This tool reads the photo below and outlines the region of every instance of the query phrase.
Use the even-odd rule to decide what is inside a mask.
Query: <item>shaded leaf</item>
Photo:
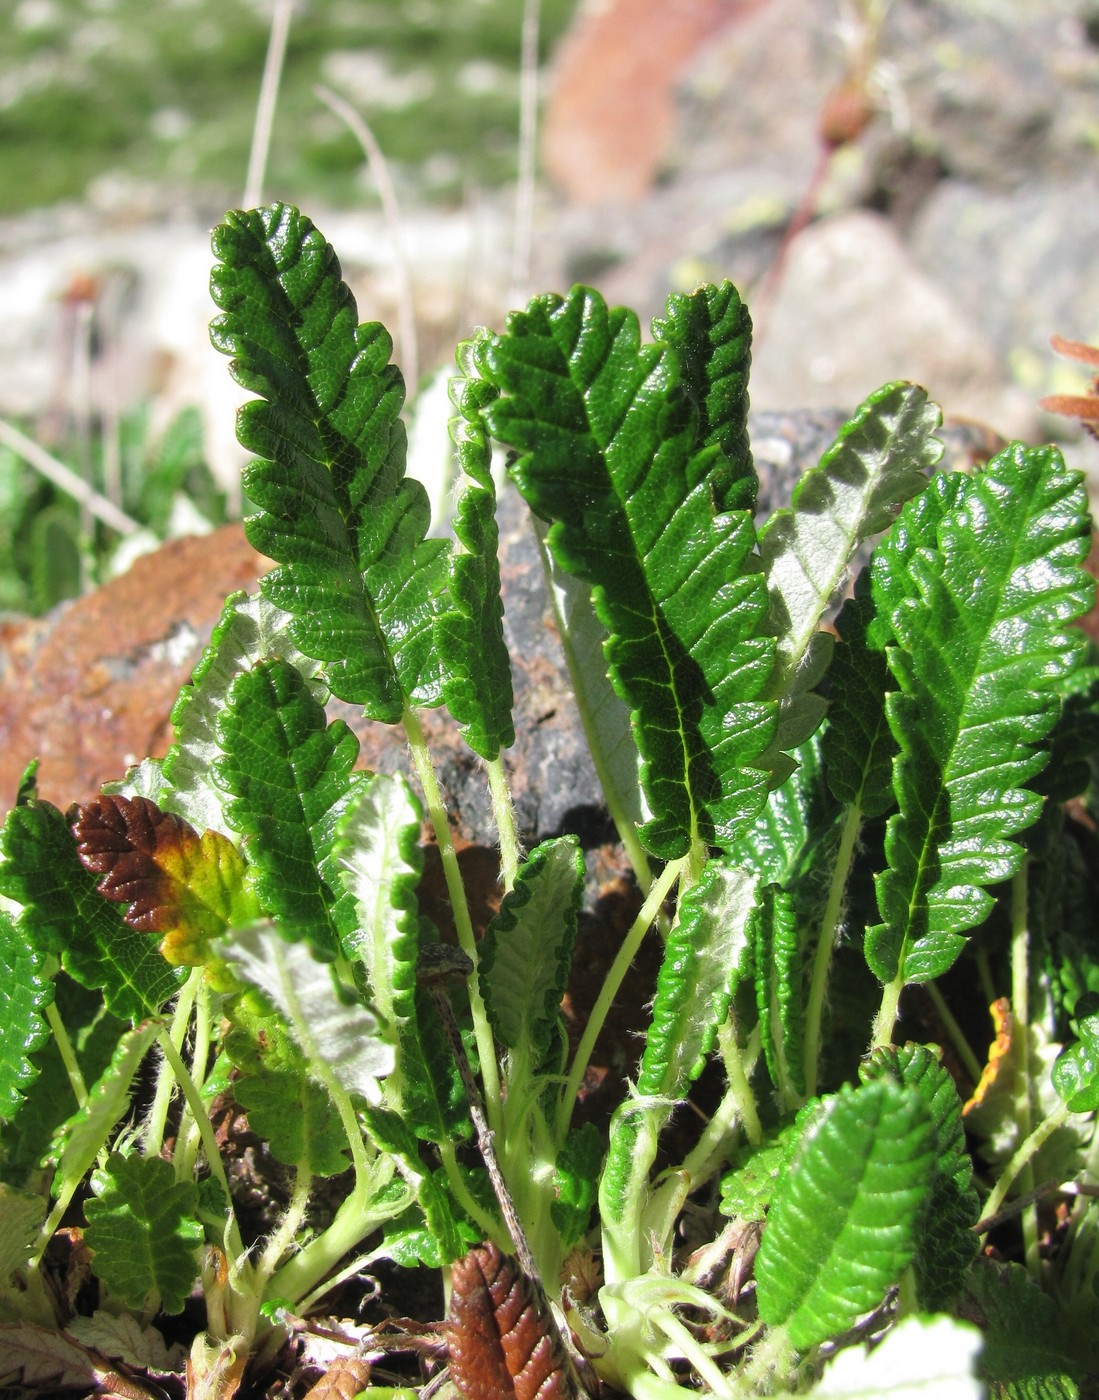
[[[157,1376],[172,1377],[183,1372],[185,1353],[183,1347],[178,1343],[169,1348],[159,1330],[152,1326],[142,1326],[138,1320],[129,1314],[116,1315],[101,1309],[89,1316],[79,1315],[71,1319],[66,1328],[69,1335],[106,1356]]]
[[[125,1303],[136,1311],[156,1299],[167,1314],[181,1312],[198,1273],[198,1248],[204,1235],[197,1218],[198,1198],[194,1182],[177,1181],[171,1164],[161,1159],[112,1153],[105,1166],[91,1175],[92,1197],[85,1203],[85,1242],[93,1252],[95,1271]]]
[[[1089,993],[1079,999],[1073,1016],[1077,1024],[1078,1040],[1060,1053],[1052,1068],[1052,1083],[1063,1103],[1072,1113],[1086,1113],[1099,1108],[1099,994]]]
[[[442,1170],[433,1174],[421,1161],[418,1138],[403,1118],[386,1109],[369,1108],[363,1113],[366,1127],[376,1145],[399,1161],[402,1175],[415,1194],[415,1208],[392,1220],[385,1228],[388,1255],[400,1263],[410,1267],[419,1262],[438,1269],[457,1259],[470,1245],[470,1232],[463,1215],[456,1206]]]
[[[22,1269],[28,1261],[32,1245],[46,1216],[47,1203],[41,1196],[15,1191],[0,1183],[0,1289],[8,1287],[17,1271]]]
[[[1089,511],[1082,476],[1066,470],[1056,448],[1027,449],[1018,444],[997,455],[978,476],[959,484],[941,476],[907,509],[875,557],[872,593],[895,633],[887,659],[900,688],[887,701],[888,719],[902,750],[893,778],[900,810],[889,819],[886,841],[887,868],[876,881],[882,923],[866,931],[866,956],[880,980],[922,981],[940,975],[957,959],[967,931],[984,920],[993,902],[986,886],[1007,879],[1018,867],[1023,850],[1012,838],[1036,819],[1042,803],[1023,787],[1044,765],[1043,745],[1059,713],[1058,685],[1082,656],[1083,637],[1066,626],[1089,606],[1095,586],[1081,566],[1088,549]],[[906,541],[909,524],[917,544]]]
[[[45,971],[45,960],[42,954],[28,944],[7,913],[0,909],[0,1122],[13,1118],[24,1101],[23,1092],[37,1077],[40,1067],[29,1057],[48,1041],[50,1032],[41,1012],[53,1001],[53,986]]]
[[[497,1245],[491,1242],[475,1247],[452,1267],[452,1292],[446,1327],[451,1380],[464,1400],[572,1400],[576,1393],[569,1376],[568,1363],[544,1298],[511,1257],[502,1255]]]
[[[121,1018],[133,1021],[157,1012],[178,988],[187,973],[168,964],[146,934],[127,925],[118,910],[98,893],[96,877],[82,865],[73,836],[62,814],[46,802],[31,802],[10,812],[0,839],[0,892],[24,906],[17,923],[20,936],[40,953],[53,953],[73,979],[90,988],[102,990],[108,1007]]]
[[[109,901],[128,905],[124,921],[134,929],[161,934],[161,953],[172,965],[200,966],[208,961],[210,944],[235,923],[245,923],[259,914],[253,895],[245,880],[245,864],[239,852],[221,832],[208,830],[201,836],[178,815],[163,812],[149,799],[102,796],[77,809],[73,829],[81,862],[92,873],[101,876],[97,889]]]
[[[1027,1400],[1076,1400],[1079,1375],[1064,1346],[1063,1318],[1053,1298],[1040,1290],[1021,1265],[983,1258],[976,1260],[966,1279],[969,1308],[983,1328],[984,1344],[977,1365],[978,1375],[988,1384],[992,1395]]]
[[[480,986],[495,1037],[510,1050],[520,1049],[527,1063],[537,1069],[546,1056],[558,1018],[571,964],[583,889],[584,865],[577,838],[566,836],[540,843],[520,868],[513,888],[505,894],[499,911],[490,922],[481,945]]]
[[[450,556],[450,606],[435,621],[435,644],[444,665],[443,698],[468,745],[488,761],[515,742],[512,718],[513,692],[509,657],[503,634],[495,492],[491,469],[491,446],[480,410],[497,395],[497,390],[481,378],[475,362],[475,346],[489,334],[484,330],[459,346],[455,356],[464,376],[450,380],[450,396],[458,412],[449,425],[462,472],[453,526],[457,544]]]
[[[781,1179],[772,1202],[756,1262],[757,1297],[760,1317],[771,1326],[784,1324],[793,1346],[802,1352],[851,1327],[860,1314],[876,1307],[910,1262],[916,1249],[918,1220],[930,1186],[934,1151],[934,1124],[918,1091],[883,1079],[853,1089],[848,1086],[823,1103],[802,1134],[788,1173]]]
[[[633,713],[636,739],[644,761],[641,778],[652,816],[640,833],[649,850],[668,858],[683,855],[694,841],[729,842],[762,808],[769,780],[759,761],[773,737],[777,706],[763,698],[773,668],[774,640],[766,635],[766,589],[754,552],[754,532],[749,512],[719,513],[714,501],[734,469],[684,391],[683,344],[641,346],[637,320],[628,310],[609,311],[596,292],[577,286],[566,299],[544,296],[509,318],[507,332],[486,342],[481,367],[502,394],[483,411],[495,437],[519,450],[512,474],[535,514],[552,523],[547,542],[561,566],[592,585],[595,608],[608,633],[606,655],[614,685]],[[742,327],[735,320],[724,332],[740,342]]]
[[[954,1083],[935,1052],[926,1046],[909,1044],[901,1048],[878,1048],[859,1070],[864,1079],[888,1074],[918,1091],[931,1113],[935,1131],[934,1158],[931,1186],[922,1215],[913,1266],[920,1305],[929,1312],[945,1311],[953,1300],[978,1249],[978,1239],[972,1228],[980,1215],[978,1195],[973,1182],[973,1168],[962,1124],[962,1105]]]
[[[424,539],[430,508],[422,485],[404,477],[405,433],[400,417],[405,390],[399,371],[389,363],[391,339],[380,324],[357,325],[356,305],[331,247],[308,219],[286,204],[263,209],[230,213],[215,231],[212,294],[222,313],[210,326],[214,346],[232,357],[233,377],[260,398],[247,402],[238,416],[238,438],[258,458],[244,472],[244,492],[259,510],[245,524],[252,546],[279,564],[260,584],[265,598],[292,614],[289,632],[300,650],[322,662],[333,694],[364,706],[372,719],[399,722],[406,702],[438,703],[441,683],[432,628],[446,582],[445,542]]]
[[[332,855],[336,828],[355,787],[351,771],[360,750],[357,738],[342,720],[327,724],[326,713],[294,666],[275,658],[240,674],[229,688],[227,703],[215,726],[224,752],[215,762],[215,778],[226,795],[225,816],[235,830],[246,835],[248,860],[255,873],[255,892],[265,911],[275,917],[282,936],[294,942],[305,940],[321,960],[335,960],[340,950],[338,921],[347,933],[355,921],[351,903],[339,922],[335,907],[344,890],[333,883],[337,868]]]
[[[756,999],[765,1058],[771,1079],[786,1103],[792,1103],[804,1094],[803,1019],[805,1000],[802,963],[802,940],[807,931],[801,921],[793,894],[773,884],[762,889],[753,922]]]
[[[6,1386],[18,1383],[29,1390],[78,1390],[86,1392],[103,1387],[109,1390],[113,1376],[107,1360],[64,1333],[28,1322],[0,1326],[0,1385]],[[128,1379],[137,1395],[152,1394]]]
[[[598,1196],[598,1183],[603,1161],[604,1147],[602,1135],[593,1123],[587,1122],[570,1131],[557,1158],[554,1182],[554,1199],[551,1205],[551,1215],[563,1250],[567,1251],[587,1233]]]

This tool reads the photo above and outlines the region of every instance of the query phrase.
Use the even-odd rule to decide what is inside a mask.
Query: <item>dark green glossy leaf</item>
[[[972,1229],[980,1213],[977,1193],[973,1183],[973,1170],[962,1124],[962,1106],[956,1087],[934,1051],[923,1045],[907,1044],[901,1048],[877,1049],[861,1071],[864,1079],[888,1074],[918,1091],[931,1113],[935,1130],[935,1156],[931,1188],[923,1213],[913,1265],[920,1305],[930,1312],[945,1311],[960,1288],[966,1270],[977,1253],[978,1239]]]
[[[592,584],[595,608],[609,635],[605,651],[614,685],[634,713],[635,736],[643,758],[642,781],[652,815],[640,834],[652,852],[665,857],[682,856],[694,841],[729,843],[762,808],[770,778],[759,760],[773,739],[777,703],[763,699],[774,663],[774,639],[766,635],[766,588],[754,550],[754,531],[748,511],[719,512],[714,505],[733,472],[717,438],[684,390],[698,378],[682,369],[687,352],[682,342],[642,346],[634,314],[607,308],[597,293],[579,286],[565,299],[543,296],[509,318],[507,333],[489,341],[481,358],[486,375],[502,392],[484,411],[494,436],[519,450],[512,474],[535,513],[552,523],[547,541],[561,567]],[[743,342],[743,330],[736,318],[722,333]],[[679,311],[672,318],[680,329],[692,319]],[[709,341],[703,358],[718,349]]]
[[[12,810],[0,838],[0,893],[24,906],[16,924],[21,938],[40,953],[52,952],[74,979],[91,988],[102,988],[109,1009],[123,1019],[134,1021],[158,1011],[173,996],[187,973],[168,964],[149,935],[127,925],[118,907],[104,899],[97,890],[98,877],[82,866],[75,841],[62,814],[46,802],[33,802]]]
[[[326,865],[333,880],[337,878],[332,849],[337,825],[353,793],[352,770],[359,751],[357,738],[342,720],[327,724],[324,708],[312,696],[295,666],[275,658],[240,674],[229,689],[226,708],[216,723],[223,754],[215,763],[215,778],[227,795],[225,815],[235,830],[246,835],[248,860],[256,875],[256,893],[265,910],[276,919],[282,936],[292,941],[306,941],[319,958],[333,961],[341,951],[336,905],[344,890],[323,877]],[[347,900],[342,923],[346,934],[354,924],[354,909]]]
[[[1088,550],[1089,512],[1081,475],[1066,470],[1056,449],[1015,446],[1000,453],[976,478],[939,478],[909,507],[875,557],[872,594],[895,634],[887,659],[900,688],[887,701],[888,719],[902,750],[893,779],[900,809],[889,821],[886,843],[887,868],[877,882],[882,923],[866,932],[866,957],[877,976],[888,983],[901,971],[906,981],[925,981],[944,972],[958,956],[967,932],[985,919],[993,901],[986,887],[1009,877],[1018,867],[1023,851],[1013,838],[1035,820],[1042,803],[1023,786],[1043,767],[1042,748],[1059,713],[1058,686],[1082,657],[1082,636],[1067,627],[1089,605],[1095,587],[1081,566]]]
[[[756,1262],[757,1297],[760,1317],[771,1326],[784,1325],[794,1347],[803,1352],[852,1326],[860,1314],[877,1306],[914,1257],[920,1215],[930,1187],[934,1155],[934,1124],[919,1091],[883,1079],[854,1088],[847,1087],[821,1105],[820,1111],[802,1134],[790,1168],[776,1189]]]
[[[485,331],[458,347],[457,360],[465,376],[451,381],[451,395],[458,412],[450,426],[462,473],[454,522],[457,545],[450,558],[450,608],[435,620],[435,642],[444,667],[443,699],[471,748],[490,761],[515,741],[512,720],[513,692],[509,657],[503,635],[495,488],[491,472],[491,449],[481,409],[495,398],[498,390],[481,379],[475,364],[476,345],[488,335]]]
[[[805,999],[803,980],[803,940],[807,935],[793,894],[772,883],[762,890],[753,924],[756,995],[765,1059],[773,1084],[780,1090],[784,1102],[791,1102],[804,1092],[803,1051],[803,1018]]]
[[[52,984],[45,972],[45,957],[26,942],[6,912],[0,910],[0,1121],[8,1121],[14,1117],[24,1102],[23,1092],[37,1077],[38,1065],[29,1057],[47,1042],[50,1032],[41,1014],[54,998]]]
[[[1087,1113],[1099,1108],[1099,993],[1086,993],[1077,1003],[1074,1014],[1078,1039],[1060,1053],[1052,1069],[1052,1081],[1058,1095],[1069,1110],[1075,1113]]]
[[[259,510],[245,525],[251,543],[280,565],[261,581],[265,597],[291,614],[290,634],[301,651],[323,662],[333,694],[366,707],[371,718],[399,722],[406,702],[437,704],[441,683],[432,630],[446,581],[445,542],[424,540],[430,509],[422,486],[404,477],[405,431],[399,417],[405,395],[401,375],[389,362],[391,339],[379,324],[357,325],[356,307],[332,249],[308,219],[286,204],[264,209],[229,214],[213,235],[217,264],[210,283],[221,314],[210,327],[214,346],[233,357],[234,378],[260,398],[246,404],[238,417],[239,441],[259,458],[245,471],[244,492]]]

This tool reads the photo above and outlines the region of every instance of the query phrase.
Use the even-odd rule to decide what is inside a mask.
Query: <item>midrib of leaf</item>
[[[887,655],[900,689],[887,700],[887,714],[902,753],[894,777],[900,809],[888,822],[886,845],[888,868],[878,878],[879,907],[885,923],[867,931],[867,959],[881,980],[927,980],[946,971],[963,945],[962,933],[983,920],[993,900],[984,887],[1014,874],[1023,852],[1011,838],[1036,818],[1042,801],[1022,787],[1043,765],[1041,745],[1057,717],[1056,684],[1080,657],[1080,645],[1063,628],[1086,608],[1094,588],[1080,567],[1087,550],[1087,504],[1079,474],[1066,472],[1055,449],[1025,449],[1018,445],[1000,454],[974,482],[943,487],[949,509],[916,512],[934,522],[939,553],[899,546],[908,567],[884,569],[874,577],[880,605],[889,615],[897,642]],[[926,524],[916,518],[916,535],[927,538]]]

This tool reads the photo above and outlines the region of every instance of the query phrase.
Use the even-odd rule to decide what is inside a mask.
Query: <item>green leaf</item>
[[[927,474],[942,456],[943,445],[934,435],[942,416],[919,386],[895,382],[877,390],[859,408],[817,465],[804,474],[794,491],[790,508],[776,511],[760,532],[760,552],[768,582],[771,625],[778,638],[777,667],[771,681],[771,693],[783,701],[776,747],[787,749],[801,744],[819,727],[826,701],[811,692],[828,667],[834,639],[819,628],[822,617],[841,586],[860,543],[889,526],[896,510],[926,485]]]
[[[314,688],[319,701],[327,691],[316,678],[321,664],[307,657],[294,646],[288,630],[292,617],[261,596],[236,592],[227,599],[210,641],[194,670],[190,684],[181,689],[171,713],[176,738],[163,763],[164,776],[172,786],[172,794],[163,801],[153,793],[145,793],[165,809],[176,811],[200,831],[210,828],[232,834],[224,815],[224,796],[214,781],[214,765],[223,752],[215,725],[226,705],[229,689],[238,674],[265,657],[277,655],[293,665]]]
[[[368,1131],[378,1146],[399,1161],[403,1175],[415,1193],[419,1213],[405,1217],[402,1226],[395,1223],[387,1229],[387,1238],[392,1234],[394,1248],[412,1263],[420,1262],[439,1268],[461,1256],[472,1242],[466,1236],[463,1218],[454,1203],[442,1172],[432,1173],[424,1165],[419,1154],[419,1143],[416,1136],[401,1116],[384,1109],[371,1108],[365,1111],[363,1117]],[[420,1233],[420,1218],[426,1227],[427,1237]],[[401,1239],[409,1229],[413,1231],[412,1237]]]
[[[167,1314],[181,1313],[198,1273],[197,1249],[202,1240],[202,1228],[197,1219],[198,1197],[193,1181],[176,1182],[171,1164],[159,1158],[125,1157],[113,1152],[104,1168],[94,1171],[90,1180],[94,1195],[85,1204],[86,1219],[85,1242],[94,1255],[94,1271],[129,1308],[156,1310],[156,1301]]]
[[[450,555],[450,608],[435,620],[435,644],[444,665],[443,699],[471,749],[490,761],[515,742],[512,714],[513,692],[509,657],[503,634],[495,492],[491,469],[491,447],[480,410],[497,396],[497,390],[481,378],[475,364],[476,346],[489,335],[484,330],[459,346],[456,357],[464,377],[450,380],[450,394],[458,413],[451,421],[451,432],[462,473],[454,521],[457,545]]]
[[[41,1196],[15,1191],[0,1183],[0,1292],[11,1285],[15,1276],[29,1261],[33,1244],[46,1217],[48,1204]]]
[[[227,706],[216,723],[224,754],[215,763],[215,779],[227,795],[225,814],[233,828],[246,836],[248,860],[255,873],[255,893],[266,911],[276,919],[281,935],[292,942],[305,940],[318,958],[331,962],[339,955],[340,943],[335,906],[343,888],[329,884],[322,873],[326,865],[334,879],[337,872],[332,853],[337,823],[352,796],[352,770],[360,749],[357,738],[342,720],[327,725],[325,712],[293,665],[275,658],[240,674],[229,689]],[[350,907],[343,921],[345,929],[353,922],[354,912]]]
[[[267,1141],[274,1156],[284,1164],[301,1168],[321,1178],[338,1174],[348,1167],[347,1140],[337,1111],[327,1092],[310,1073],[307,1059],[278,1016],[257,1012],[247,998],[239,998],[232,1014],[232,1027],[224,1041],[224,1050],[240,1072],[231,1085],[233,1098],[247,1111],[250,1128]]]
[[[836,623],[840,638],[829,672],[829,712],[822,739],[822,752],[830,788],[837,801],[857,807],[867,819],[881,816],[896,805],[892,779],[894,759],[899,750],[886,716],[886,693],[894,688],[886,657],[886,645],[892,638],[892,630],[878,618],[870,592],[870,571],[860,573],[854,596],[842,607]]]
[[[592,584],[595,608],[609,635],[605,653],[615,687],[633,712],[636,739],[643,758],[642,781],[652,816],[640,833],[650,851],[667,858],[682,856],[695,841],[726,844],[761,810],[770,778],[760,762],[774,735],[776,704],[763,698],[773,669],[774,640],[766,634],[766,588],[754,550],[754,532],[749,512],[717,513],[714,498],[728,481],[732,467],[684,390],[684,345],[641,345],[636,317],[626,310],[609,311],[597,293],[578,286],[566,300],[544,296],[509,318],[507,333],[486,343],[481,366],[502,395],[484,410],[494,436],[520,450],[512,474],[534,512],[552,524],[547,541],[561,567]]]
[[[109,1064],[89,1091],[86,1103],[59,1128],[49,1155],[57,1160],[53,1186],[55,1196],[81,1182],[106,1143],[115,1126],[131,1108],[131,1084],[161,1027],[158,1022],[140,1025],[124,1033],[117,1044]]]
[[[934,1124],[919,1092],[884,1079],[854,1088],[847,1086],[827,1101],[803,1133],[789,1171],[779,1184],[768,1216],[755,1269],[759,1315],[770,1326],[784,1325],[794,1347],[803,1352],[848,1329],[861,1314],[877,1306],[911,1261],[916,1248],[918,1220],[929,1189],[934,1155]]]
[[[584,865],[577,838],[566,836],[545,841],[534,850],[519,871],[513,889],[505,894],[499,911],[487,927],[481,947],[480,987],[496,1039],[511,1051],[519,1049],[530,1067],[538,1068],[548,1052],[568,978],[583,891]]]
[[[829,794],[822,770],[820,738],[814,737],[795,752],[796,767],[783,784],[771,793],[764,809],[745,835],[728,849],[728,861],[754,872],[763,882],[772,882],[792,890],[805,880],[819,884],[819,871],[828,864],[823,854],[834,842],[837,823],[842,814]]]
[[[594,1124],[588,1121],[569,1133],[558,1156],[555,1168],[554,1199],[549,1210],[563,1250],[568,1251],[587,1233],[598,1195],[598,1183],[603,1160],[603,1137]]]
[[[420,994],[417,982],[418,955],[423,936],[437,937],[418,914],[417,888],[423,868],[420,805],[404,777],[378,774],[359,792],[341,822],[335,849],[346,887],[358,910],[358,929],[346,952],[361,964],[370,996],[393,1042],[395,1061],[385,1085],[386,1104],[405,1119],[417,1135],[436,1142],[467,1136],[468,1130],[463,1091],[431,1002]]]
[[[45,971],[45,958],[33,946],[29,946],[7,913],[0,909],[0,1122],[14,1117],[24,1101],[23,1092],[38,1076],[38,1065],[28,1057],[48,1041],[50,1033],[41,1013],[53,1001],[53,986]]]
[[[337,989],[331,966],[316,959],[306,944],[291,944],[282,939],[269,921],[262,921],[234,931],[219,946],[219,951],[241,980],[259,989],[283,1018],[316,1078],[319,1066],[327,1066],[347,1093],[360,1095],[372,1102],[378,1098],[377,1079],[391,1072],[394,1053],[383,1037],[376,1014],[366,1006],[345,1001]]]
[[[984,1344],[977,1364],[978,1375],[989,1385],[992,1394],[1019,1400],[1076,1400],[1078,1371],[1064,1347],[1064,1320],[1053,1298],[1036,1285],[1021,1265],[979,1258],[967,1276],[967,1290],[970,1302],[983,1326]]]
[[[342,279],[334,251],[308,219],[286,204],[229,214],[214,234],[213,298],[223,312],[210,327],[214,347],[234,357],[231,371],[241,385],[260,397],[245,404],[238,417],[238,438],[258,459],[245,470],[244,490],[259,511],[245,523],[253,547],[279,564],[260,584],[265,597],[293,615],[289,633],[301,651],[325,663],[325,674],[335,696],[364,706],[371,719],[398,723],[406,703],[438,704],[442,679],[434,649],[433,624],[446,583],[446,544],[423,539],[430,515],[422,485],[404,477],[405,433],[400,417],[405,390],[399,371],[389,363],[391,337],[377,323],[358,326],[354,298]]]
[[[1052,1081],[1058,1095],[1067,1108],[1074,1113],[1087,1113],[1099,1108],[1099,993],[1086,993],[1077,1003],[1074,1014],[1077,1027],[1078,1040],[1063,1050],[1055,1062],[1052,1071]]]
[[[882,923],[866,931],[866,959],[880,980],[924,981],[944,973],[964,947],[964,933],[985,920],[993,901],[986,887],[1012,876],[1023,850],[1012,838],[1036,819],[1042,802],[1023,787],[1044,765],[1043,745],[1058,715],[1058,685],[1082,657],[1082,636],[1066,626],[1089,606],[1095,585],[1081,567],[1088,550],[1089,512],[1082,476],[1066,470],[1056,449],[1015,446],[1000,453],[978,477],[940,487],[941,476],[906,511],[874,559],[873,592],[878,607],[889,619],[896,641],[887,656],[900,689],[887,700],[888,719],[902,751],[893,777],[899,807],[886,828],[886,868],[876,883]]]
[[[766,1139],[760,1146],[743,1150],[734,1169],[723,1177],[721,1183],[721,1214],[751,1222],[762,1221],[779,1182],[787,1170],[800,1136],[799,1124],[795,1122],[786,1125],[774,1138]]]
[[[670,1116],[676,1102],[702,1070],[740,978],[746,974],[751,958],[750,924],[757,882],[752,874],[714,859],[706,865],[698,882],[682,897],[678,922],[668,934],[633,1101],[624,1105],[613,1125],[608,1156],[599,1192],[605,1221],[621,1220],[642,1192],[656,1154],[659,1130]]]
[[[918,1245],[913,1262],[919,1304],[929,1312],[946,1311],[961,1286],[964,1275],[977,1252],[979,1242],[972,1228],[979,1218],[979,1201],[973,1182],[973,1170],[962,1123],[962,1104],[953,1081],[940,1062],[940,1056],[926,1046],[909,1044],[901,1048],[878,1048],[859,1070],[863,1080],[888,1075],[917,1090],[930,1111],[935,1129],[935,1157],[931,1184],[919,1230]]]
[[[764,1053],[768,1071],[785,1104],[795,1102],[804,1094],[803,1053],[803,1020],[804,1002],[802,941],[806,931],[793,894],[772,883],[762,890],[753,924],[756,996]]]
[[[59,811],[48,803],[35,801],[11,810],[0,838],[0,893],[24,906],[17,922],[18,935],[39,953],[49,952],[59,957],[63,968],[77,981],[90,988],[101,988],[110,1011],[131,1022],[156,1013],[176,992],[187,973],[168,964],[147,934],[127,925],[117,907],[100,896],[96,875],[83,868],[72,833]]]

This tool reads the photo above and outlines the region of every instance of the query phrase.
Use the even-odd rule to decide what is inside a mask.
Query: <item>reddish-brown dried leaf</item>
[[[73,830],[81,860],[87,869],[103,876],[97,889],[110,901],[128,904],[125,921],[136,929],[164,934],[160,950],[171,963],[197,965],[206,961],[208,940],[221,936],[229,925],[253,917],[244,886],[245,865],[241,856],[225,835],[209,830],[201,836],[176,814],[163,812],[148,798],[104,795],[75,810]]]
[[[451,1377],[460,1394],[470,1400],[574,1400],[575,1394],[567,1361],[540,1290],[527,1278],[513,1258],[503,1255],[491,1241],[475,1247],[452,1267],[452,1300],[446,1325]]]

